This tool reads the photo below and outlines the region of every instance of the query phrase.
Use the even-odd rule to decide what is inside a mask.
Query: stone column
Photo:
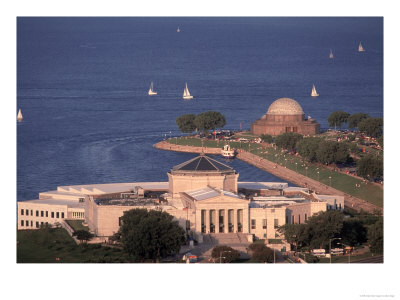
[[[244,209],[243,210],[243,225],[242,223],[243,229],[243,233],[248,233],[250,232],[249,227],[249,210],[250,209],[246,208]]]
[[[206,234],[210,233],[210,210],[205,210],[205,222],[206,230]]]
[[[228,216],[228,212],[229,212],[226,208],[224,211],[224,233],[229,233],[229,229]]]
[[[238,216],[237,209],[233,209],[233,232],[236,233],[238,232],[238,225],[237,227],[238,220]]]

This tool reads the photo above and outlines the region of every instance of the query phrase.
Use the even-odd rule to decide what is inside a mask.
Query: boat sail
[[[365,50],[362,45],[360,41],[360,43],[358,49],[359,52],[364,52]]]
[[[23,119],[22,112],[21,114],[21,109],[19,109],[17,117],[17,121],[21,122]]]
[[[186,82],[185,88],[183,94],[183,99],[188,100],[193,98],[193,96],[191,96],[189,91],[188,88],[187,84]]]
[[[315,85],[313,85],[312,92],[311,91],[311,96],[314,97],[319,96],[319,95],[316,90]]]
[[[180,32],[180,28],[178,26],[177,32],[179,33]]]
[[[332,59],[334,58],[333,54],[331,49],[330,48],[330,53],[329,58]]]
[[[152,95],[157,95],[157,92],[155,92],[153,87],[153,83],[152,81],[149,89],[148,94],[149,95],[151,96]]]

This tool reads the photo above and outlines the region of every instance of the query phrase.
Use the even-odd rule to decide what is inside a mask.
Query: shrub
[[[250,245],[248,249],[251,254],[252,259],[256,261],[269,263],[273,262],[274,258],[274,250],[266,246],[265,244],[254,243]]]
[[[218,245],[213,248],[211,256],[213,257],[216,262],[219,262],[221,256],[221,262],[225,263],[229,263],[236,260],[240,257],[240,252],[228,246],[224,246]]]

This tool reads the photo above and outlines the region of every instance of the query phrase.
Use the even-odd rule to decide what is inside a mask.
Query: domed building
[[[307,135],[312,135],[320,132],[320,124],[310,117],[306,119],[302,108],[297,101],[290,98],[281,98],[274,101],[270,106],[266,114],[254,122],[251,126],[251,133],[258,135],[264,134],[275,135],[279,135],[283,133],[292,132]]]

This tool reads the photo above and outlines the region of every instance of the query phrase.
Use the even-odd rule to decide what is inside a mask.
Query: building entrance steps
[[[213,245],[219,244],[223,245],[236,244],[248,245],[249,244],[247,236],[249,234],[239,233],[210,233],[212,234],[207,234],[203,236],[203,243],[210,244],[215,244]]]

